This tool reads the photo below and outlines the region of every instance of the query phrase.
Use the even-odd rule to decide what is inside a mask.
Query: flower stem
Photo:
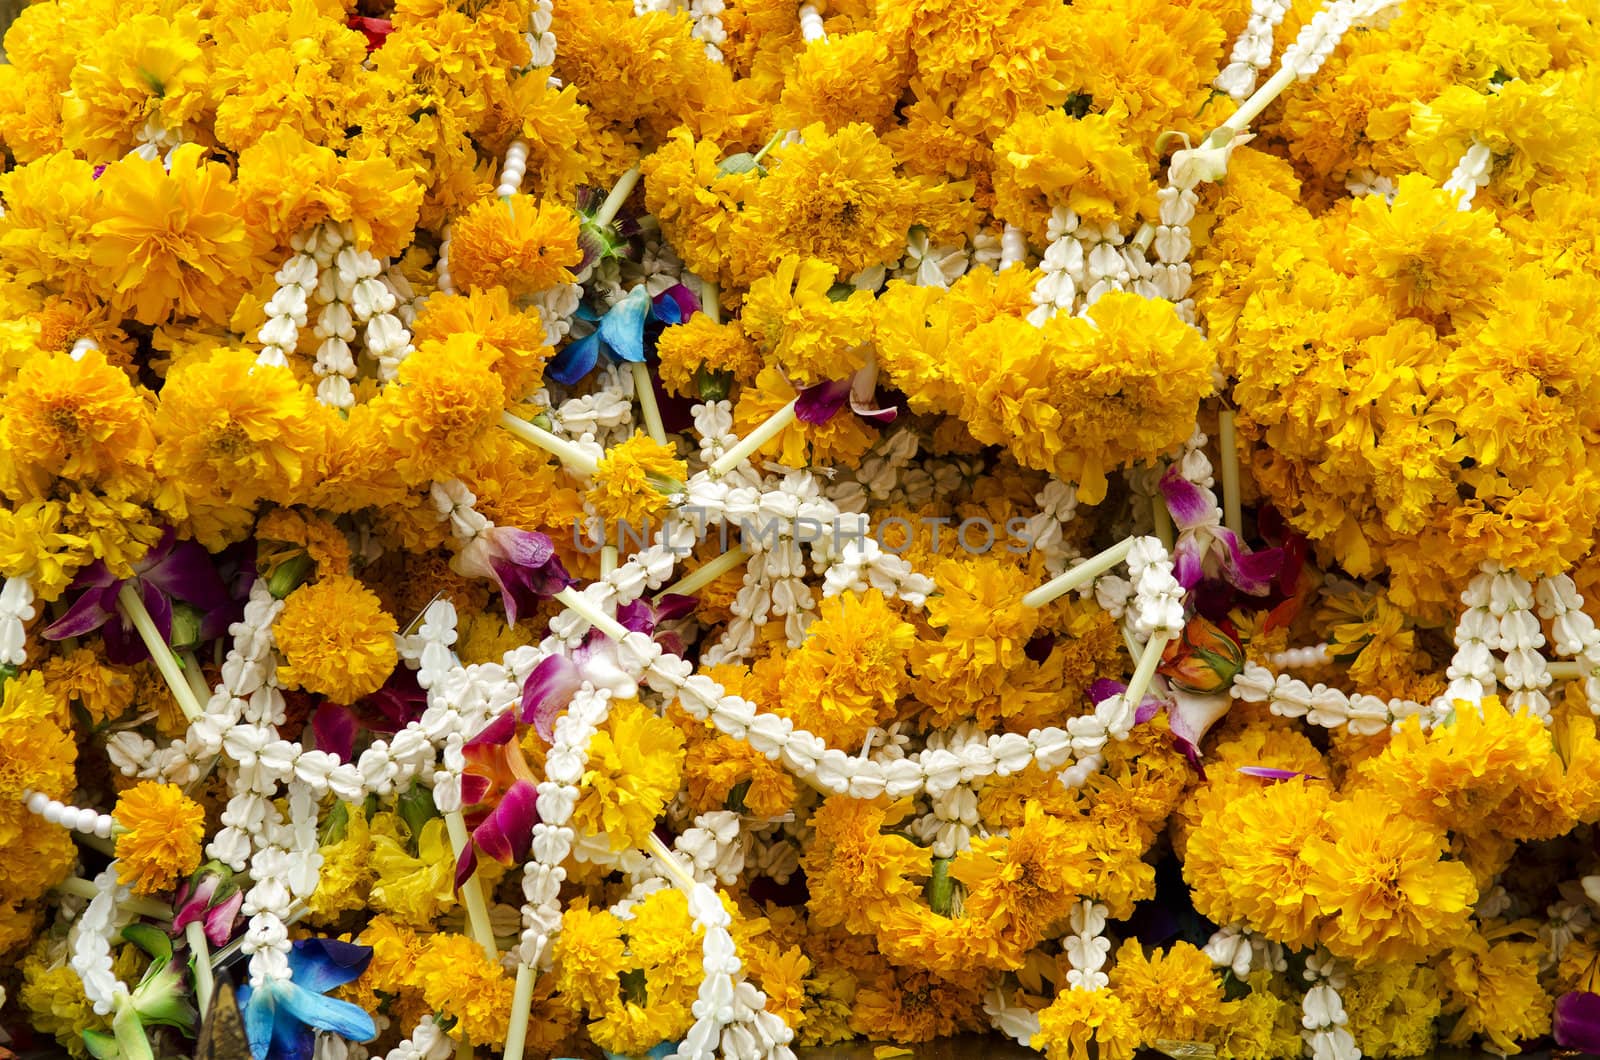
[[[130,897],[118,903],[120,908],[138,916],[170,921],[173,917],[173,910],[164,904],[149,899]],[[68,877],[56,885],[54,889],[63,894],[92,899],[98,895],[99,891],[91,881],[76,877]]]
[[[1235,424],[1235,412],[1230,409],[1223,409],[1219,415],[1219,453],[1223,498],[1224,525],[1237,536],[1242,536],[1242,520],[1240,479]]]
[[[1146,642],[1125,694],[1125,702],[1136,710],[1150,684],[1168,642],[1172,639],[1171,635],[1163,632],[1157,632]]]
[[[186,719],[192,722],[201,716],[203,709],[190,686],[172,649],[158,629],[131,581],[124,581],[118,592],[118,604],[123,613],[134,625],[162,676],[166,681]]]
[[[597,462],[579,447],[567,440],[560,438],[552,433],[516,417],[505,411],[500,420],[501,426],[530,446],[542,449],[557,457],[566,468],[583,477],[592,477],[597,469]]]
[[[651,374],[646,364],[639,362],[631,362],[631,369],[636,395],[647,432],[652,439],[662,446],[667,444],[666,432],[656,400]]]
[[[714,323],[721,323],[720,291],[717,283],[713,281],[701,280],[701,291],[702,309]]]
[[[1166,549],[1170,552],[1175,546],[1175,532],[1172,518],[1164,497],[1158,487],[1151,497],[1152,518],[1156,535]]]
[[[682,865],[673,851],[668,848],[652,831],[646,835],[646,848],[658,859],[680,889],[687,893],[692,891],[696,883],[693,877]]]
[[[195,977],[195,984],[197,1007],[202,1014],[208,1012],[214,988],[214,980],[209,947],[202,920],[193,920],[185,926],[185,937],[190,947]]]
[[[144,1028],[130,996],[122,995],[117,999],[112,1022],[113,1033],[123,1060],[153,1060],[154,1055]]]
[[[1589,674],[1589,667],[1583,663],[1567,661],[1551,661],[1546,663],[1546,669],[1554,681],[1573,680],[1581,680],[1587,678]],[[1503,662],[1497,660],[1495,667],[1497,679],[1503,681],[1506,675],[1506,669]]]
[[[1208,137],[1208,141],[1215,139],[1223,130],[1227,130],[1230,140],[1232,134],[1240,133],[1297,78],[1295,69],[1280,65],[1278,71],[1266,82],[1259,86],[1219,128]]]
[[[522,1060],[535,977],[533,968],[525,963],[519,963],[517,968],[509,1028],[503,1051],[503,1060]]]
[[[1092,581],[1126,559],[1133,545],[1133,539],[1129,537],[1057,576],[1024,596],[1023,601],[1024,605],[1036,608],[1041,608],[1068,592]]]
[[[641,173],[640,168],[636,165],[623,174],[595,215],[595,222],[603,226],[612,222],[637,184]]]
[[[480,883],[475,872],[462,887],[462,895],[466,910],[470,934],[482,948],[490,961],[498,963],[499,953],[490,924],[488,910]],[[447,829],[456,857],[460,858],[470,842],[463,814],[458,809],[444,814]]]
[[[191,689],[202,704],[211,698],[211,690],[206,686],[203,671],[198,660],[192,651],[185,651],[182,656],[182,662],[185,676]]]
[[[610,574],[616,569],[619,557],[617,546],[613,545],[606,545],[601,548],[600,557],[601,573],[602,577]]]
[[[569,587],[561,590],[553,598],[588,621],[593,627],[615,640],[622,640],[630,632],[615,619],[592,606],[589,600],[573,589]]]
[[[691,595],[708,585],[724,574],[735,569],[748,559],[749,553],[741,546],[737,545],[729,551],[710,560],[678,581],[668,586],[657,594],[657,599],[667,594]]]
[[[756,452],[795,421],[798,397],[775,413],[711,465],[709,472],[714,477],[720,477],[740,466]]]

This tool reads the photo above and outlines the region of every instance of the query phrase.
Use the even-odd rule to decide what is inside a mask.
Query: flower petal
[[[1228,694],[1200,695],[1173,688],[1173,701],[1168,708],[1170,727],[1180,746],[1193,762],[1198,760],[1199,746],[1205,735],[1227,712],[1232,704],[1232,699]]]
[[[1588,1053],[1600,1053],[1600,994],[1575,991],[1562,995],[1556,1002],[1554,1012],[1554,1038],[1558,1045]]]
[[[849,398],[851,385],[848,379],[828,381],[805,388],[798,395],[795,414],[800,421],[811,424],[825,424],[843,408]]]
[[[344,706],[324,701],[315,711],[311,722],[317,749],[332,754],[342,762],[351,762],[358,725],[352,710]]]
[[[1198,486],[1184,478],[1175,466],[1169,466],[1160,480],[1159,486],[1177,529],[1183,532],[1208,523],[1214,525],[1218,522],[1216,508],[1206,501],[1204,491]]]
[[[306,1026],[333,1033],[357,1042],[370,1041],[378,1035],[372,1016],[355,1004],[328,997],[291,980],[284,991],[282,1006]]]
[[[289,957],[289,964],[294,982],[307,990],[319,993],[350,982],[359,977],[372,959],[373,951],[371,947],[325,938],[312,938],[294,941]]]
[[[587,376],[594,369],[600,350],[600,334],[596,331],[589,335],[567,344],[547,365],[545,372],[546,377],[566,386],[575,384]]]
[[[1299,777],[1315,780],[1322,779],[1303,772],[1264,766],[1242,766],[1237,769],[1239,773],[1257,778],[1278,781],[1284,781]]]
[[[614,305],[602,319],[597,333],[601,341],[616,359],[634,363],[643,363],[645,359],[643,340],[646,319],[651,307],[651,298],[645,286],[641,284],[632,289],[622,300]]]
[[[81,636],[100,628],[116,614],[115,607],[116,588],[115,583],[109,587],[91,587],[79,596],[61,617],[43,630],[41,635],[48,640],[59,640]]]
[[[257,991],[246,983],[241,985],[236,996],[244,1019],[247,1041],[256,1060],[266,1060],[271,1047],[274,1025],[276,1021],[276,1010],[273,985],[267,984]]]
[[[473,841],[480,850],[504,864],[510,865],[526,853],[531,843],[533,827],[539,821],[536,806],[537,790],[533,784],[519,780],[507,790],[496,807],[473,832]]]
[[[165,593],[203,610],[224,606],[229,601],[227,589],[212,563],[212,558],[202,546],[190,539],[175,544],[149,567],[141,567],[140,579],[155,586]]]

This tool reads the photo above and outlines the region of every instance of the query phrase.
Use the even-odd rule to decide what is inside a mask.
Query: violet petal
[[[580,668],[572,659],[560,654],[547,657],[538,664],[525,682],[520,710],[522,720],[533,725],[541,737],[548,743],[553,741],[555,719],[567,705],[582,683]]]
[[[61,617],[43,630],[42,635],[45,639],[54,641],[81,636],[100,628],[116,614],[115,606],[116,586],[92,587],[81,594]]]
[[[796,406],[796,416],[802,422],[818,425],[827,423],[843,408],[850,396],[851,382],[847,379],[827,381],[805,388],[798,395]]]
[[[1197,757],[1200,744],[1206,734],[1227,712],[1232,704],[1232,698],[1226,694],[1203,695],[1186,692],[1173,687],[1173,700],[1168,709],[1171,730],[1187,753]]]
[[[1160,489],[1177,528],[1181,531],[1189,530],[1201,525],[1215,521],[1215,508],[1205,501],[1204,492],[1197,486],[1183,477],[1175,466],[1169,466],[1160,480]]]
[[[615,619],[624,627],[633,632],[651,633],[655,623],[654,610],[650,603],[641,597],[617,608]]]
[[[539,821],[536,807],[537,790],[533,784],[520,779],[507,790],[496,807],[473,832],[473,845],[488,855],[505,864],[512,864],[527,852],[530,845],[534,826]],[[460,867],[458,863],[458,887],[460,883]]]
[[[333,755],[342,762],[351,762],[353,754],[354,744],[358,731],[358,725],[353,711],[342,705],[324,702],[314,712],[311,722],[317,749]]]
[[[1089,695],[1093,703],[1097,705],[1105,700],[1127,691],[1127,685],[1118,681],[1102,678],[1094,681],[1089,688]]]
[[[207,910],[204,916],[204,931],[209,942],[214,946],[220,947],[226,944],[232,936],[235,922],[242,906],[244,895],[243,890],[236,890],[231,896]]]
[[[1311,780],[1322,779],[1303,772],[1264,766],[1242,766],[1237,769],[1239,773],[1258,778],[1276,781],[1284,781],[1299,777],[1304,777]]]
[[[465,744],[465,748],[480,747],[488,745],[498,746],[506,744],[515,738],[517,721],[513,713],[508,712],[499,715],[475,736]]]
[[[1554,1011],[1554,1038],[1558,1045],[1588,1053],[1600,1053],[1600,994],[1572,991],[1563,995],[1556,1001]]]
[[[140,579],[157,587],[167,594],[203,610],[221,607],[228,602],[227,589],[214,567],[209,554],[197,543],[191,540],[177,543],[151,565],[141,570]]]
[[[656,625],[688,616],[698,605],[698,599],[694,596],[675,593],[667,593],[658,598],[654,603]]]
[[[1281,549],[1273,548],[1252,553],[1243,550],[1236,535],[1225,529],[1220,529],[1216,532],[1228,550],[1229,556],[1225,575],[1228,581],[1241,591],[1258,596],[1268,594],[1272,582],[1282,567],[1284,557]]]

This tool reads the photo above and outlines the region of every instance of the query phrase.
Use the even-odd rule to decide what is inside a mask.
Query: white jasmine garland
[[[29,577],[25,575],[6,578],[0,590],[0,664],[21,668],[26,662],[26,624],[35,617],[34,595]]]
[[[1303,976],[1312,984],[1303,999],[1302,1037],[1310,1048],[1312,1060],[1359,1060],[1362,1054],[1347,1026],[1348,1021],[1339,992],[1346,984],[1346,975],[1338,962],[1320,951],[1309,958]]]
[[[1067,976],[1067,983],[1071,989],[1094,990],[1107,988],[1110,978],[1103,972],[1111,947],[1111,940],[1104,935],[1107,918],[1107,907],[1101,903],[1080,899],[1071,906],[1068,917],[1071,932],[1062,939],[1063,952],[1070,966]]]
[[[110,939],[121,927],[117,912],[118,904],[130,897],[130,888],[118,883],[115,862],[100,872],[93,881],[98,892],[73,926],[69,941],[70,951],[69,964],[82,981],[85,996],[99,1016],[110,1015],[129,995],[128,989],[114,974]]]

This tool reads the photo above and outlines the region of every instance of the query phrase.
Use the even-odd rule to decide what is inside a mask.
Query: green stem
[[[797,397],[775,413],[711,465],[709,472],[714,477],[720,477],[739,467],[755,453],[789,426],[797,419]]]
[[[1125,694],[1125,702],[1136,710],[1149,686],[1166,646],[1172,638],[1168,633],[1158,632],[1147,640]]]
[[[138,916],[169,921],[173,919],[173,910],[168,906],[153,900],[135,897],[130,897],[119,902],[119,907]],[[91,881],[76,877],[69,877],[56,885],[54,889],[59,893],[89,899],[95,898],[100,892]]]
[[[668,444],[663,422],[655,396],[652,379],[647,365],[641,362],[632,362],[631,368],[636,394],[647,432],[652,439],[662,446]]]
[[[208,941],[205,935],[203,920],[194,920],[185,925],[185,937],[190,947],[195,979],[196,998],[199,1011],[203,1013],[209,1012],[214,986],[214,980]]]
[[[526,963],[519,963],[516,974],[509,1029],[504,1048],[503,1060],[522,1060],[525,1047],[526,1033],[535,979],[534,970]]]
[[[595,222],[602,226],[609,224],[613,221],[639,180],[641,173],[640,168],[636,165],[624,173],[613,188],[595,216]]]
[[[678,581],[670,585],[657,594],[657,599],[667,594],[692,595],[726,573],[735,569],[748,559],[749,553],[741,546],[736,546],[729,551],[710,560]]]
[[[1219,454],[1223,501],[1224,525],[1238,537],[1243,534],[1239,462],[1238,458],[1235,419],[1235,411],[1223,408],[1219,415]]]
[[[508,412],[503,412],[500,422],[502,427],[527,444],[545,450],[558,458],[566,468],[583,477],[592,477],[597,469],[598,463],[579,447],[573,443],[526,421],[520,419]]]
[[[488,910],[480,881],[475,872],[460,889],[466,909],[470,933],[482,948],[490,961],[498,962],[499,954],[490,923]],[[470,842],[462,811],[456,810],[444,814],[447,829],[456,857],[460,858]]]
[[[134,625],[162,676],[168,685],[187,720],[194,722],[204,711],[184,675],[178,660],[171,648],[156,626],[133,583],[130,579],[123,582],[118,592],[118,604],[123,613]]]
[[[1027,606],[1037,608],[1043,607],[1071,590],[1087,584],[1125,560],[1132,548],[1133,538],[1124,540],[1057,576],[1024,596],[1023,603]]]

